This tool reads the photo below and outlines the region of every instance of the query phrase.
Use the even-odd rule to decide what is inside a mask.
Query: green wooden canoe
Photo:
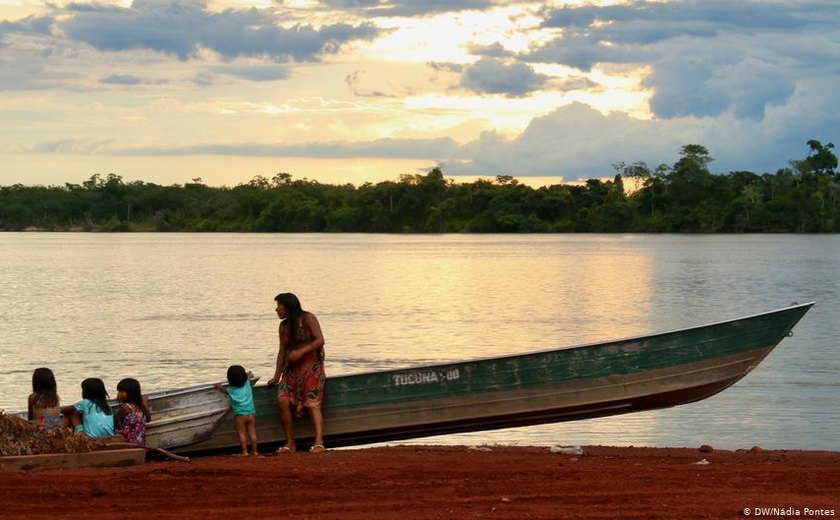
[[[324,411],[326,444],[330,447],[584,419],[675,406],[700,400],[720,392],[748,374],[792,329],[814,303],[807,303],[732,320],[644,336],[517,355],[333,377],[327,381]],[[153,419],[147,434],[149,445],[179,452],[206,451],[239,447],[232,416],[227,411],[226,397],[207,384],[186,389],[149,394]],[[259,443],[275,445],[283,441],[276,402],[276,388],[260,385],[254,387]],[[307,417],[295,423],[296,442],[306,444],[313,436]]]

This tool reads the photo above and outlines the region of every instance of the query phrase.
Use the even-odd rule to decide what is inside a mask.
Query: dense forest
[[[694,144],[684,145],[675,164],[650,167],[643,162],[616,164],[614,180],[591,179],[583,183],[531,188],[506,175],[470,183],[455,183],[436,168],[424,175],[401,175],[398,180],[358,186],[322,184],[311,180],[294,180],[289,173],[254,177],[250,182],[232,187],[209,187],[199,179],[183,185],[164,186],[140,181],[125,183],[119,174],[95,175],[83,183],[60,186],[32,186],[16,185],[0,187],[0,230],[175,231],[301,232],[697,232],[840,232],[840,178],[833,144],[810,139],[808,156],[772,173],[758,174],[743,170],[718,175],[708,170],[712,159],[706,147]]]

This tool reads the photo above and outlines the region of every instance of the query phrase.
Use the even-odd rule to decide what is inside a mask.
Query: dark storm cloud
[[[228,59],[246,56],[268,57],[276,61],[318,61],[321,55],[337,52],[341,45],[354,40],[371,40],[380,33],[373,24],[365,23],[359,25],[339,24],[316,27],[299,25],[289,28],[279,27],[281,20],[272,10],[246,9],[230,9],[217,13],[208,11],[206,2],[195,0],[136,0],[128,9],[110,6],[73,4],[67,9],[73,16],[59,24],[66,36],[103,51],[123,51],[135,49],[147,49],[176,56],[183,61],[192,58],[202,49],[213,50]]]
[[[840,59],[840,11],[836,2],[825,1],[781,2],[760,1],[734,2],[719,0],[688,0],[668,3],[636,2],[629,4],[599,7],[590,5],[545,10],[544,27],[562,30],[559,37],[524,54],[521,58],[533,62],[559,63],[587,71],[597,64],[636,64],[649,66],[651,70],[644,83],[654,91],[650,107],[659,117],[716,116],[730,110],[739,117],[761,120],[769,107],[785,103],[793,93],[798,79],[818,69],[836,69]]]
[[[485,57],[473,64],[466,67],[461,78],[461,86],[476,92],[486,94],[501,94],[511,97],[522,97],[544,86],[548,80],[547,76],[536,73],[530,65],[523,63],[515,62],[509,64],[500,60]]]

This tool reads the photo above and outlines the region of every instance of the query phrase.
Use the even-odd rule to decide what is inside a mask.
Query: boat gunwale
[[[561,351],[565,352],[580,349],[630,342],[706,328],[719,326],[801,308],[809,308],[816,304],[816,300],[801,304],[796,303],[789,306],[736,318],[722,320],[705,324],[690,326],[653,333],[614,339],[602,340],[587,343],[565,346],[553,347],[532,351],[474,358],[466,360],[435,363],[398,368],[344,374],[327,378],[332,379],[380,374],[387,372],[412,371],[455,365],[460,365],[488,361],[499,361],[508,359],[542,355]]]
[[[509,359],[543,355],[560,351],[564,352],[600,346],[631,342],[707,328],[720,326],[802,308],[809,308],[816,304],[816,300],[804,303],[795,303],[788,306],[735,318],[721,320],[705,324],[684,327],[648,334],[643,334],[621,338],[596,341],[581,344],[548,348],[534,351],[482,357],[459,361],[438,362],[421,365],[343,374],[327,377],[328,381],[334,381],[338,379],[364,377],[386,373],[425,370],[456,365],[461,366],[468,364],[490,361],[503,361]],[[180,389],[159,391],[148,394],[149,399],[158,398],[166,398],[213,389],[213,383],[204,383],[194,386]],[[260,385],[256,388],[268,387],[268,385]]]

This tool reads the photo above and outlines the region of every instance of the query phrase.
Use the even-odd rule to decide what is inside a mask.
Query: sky
[[[840,2],[834,0],[553,1],[540,3],[494,0],[143,0],[70,1],[0,0],[0,185],[61,185],[113,173],[128,180],[180,185],[198,179],[209,185],[230,186],[281,173],[333,184],[377,182],[441,167],[447,177],[466,180],[511,175],[533,185],[611,177],[617,162],[675,163],[684,144],[701,144],[711,152],[711,171],[772,172],[808,155],[808,139],[840,144]]]

